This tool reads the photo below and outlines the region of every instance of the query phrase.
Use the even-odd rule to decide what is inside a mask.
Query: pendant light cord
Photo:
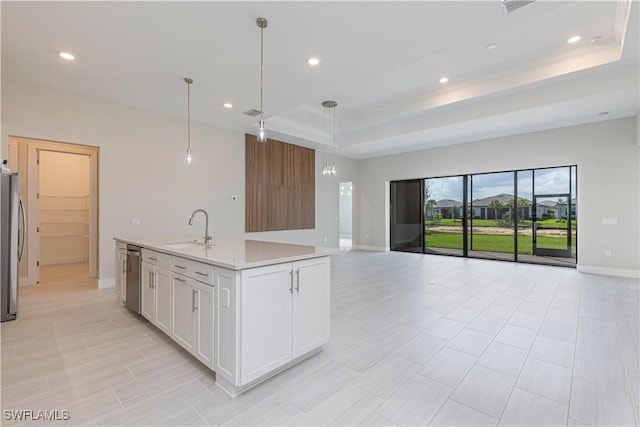
[[[261,27],[261,46],[260,69],[260,117],[262,121],[263,119],[263,66],[264,62],[263,59],[264,55],[263,38],[264,28]]]
[[[188,88],[188,150],[190,150],[191,149],[190,144],[190,133],[191,123],[190,104],[190,86],[192,82],[191,78],[187,80]]]

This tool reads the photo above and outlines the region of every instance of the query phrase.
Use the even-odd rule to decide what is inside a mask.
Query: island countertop
[[[239,270],[326,256],[340,252],[340,248],[331,248],[253,240],[241,239],[229,239],[215,238],[211,244],[203,245],[202,238],[198,238],[192,236],[115,236],[114,240],[173,255],[182,257],[233,270]]]

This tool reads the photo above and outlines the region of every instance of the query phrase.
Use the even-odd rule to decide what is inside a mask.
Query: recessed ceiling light
[[[233,107],[232,103],[228,102],[226,102],[223,104],[224,108],[231,109]]]
[[[58,55],[64,59],[69,60],[71,60],[70,61],[75,59],[74,55],[73,55],[70,53],[62,51],[57,51]]]
[[[443,84],[448,82],[449,81],[448,77],[444,76],[442,77],[441,77],[439,81],[441,82],[439,83],[443,83]]]
[[[573,35],[575,36],[571,36],[568,40],[567,38],[567,43],[573,44],[578,42],[581,38],[581,36],[577,35]]]
[[[320,62],[321,61],[317,58],[314,57],[307,59],[307,64],[312,65],[310,66],[315,66],[319,64]]]
[[[590,41],[591,44],[597,44],[603,41],[603,37],[601,36],[595,36],[597,37],[593,37]]]
[[[488,50],[492,50],[496,48],[497,47],[497,43],[491,43],[486,46],[487,51]]]

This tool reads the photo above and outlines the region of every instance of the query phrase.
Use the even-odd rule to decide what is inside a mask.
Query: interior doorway
[[[41,273],[45,273],[46,282],[93,278],[98,277],[98,162],[99,148],[88,146],[16,137],[9,137],[9,151],[14,157],[11,161],[20,176],[20,194],[25,202],[27,213],[27,234],[25,250],[26,262],[21,263],[19,270],[19,282],[20,286],[37,284],[41,281]]]
[[[347,250],[351,249],[353,245],[353,182],[349,181],[347,182],[341,182],[339,185],[339,236],[340,248]]]
[[[80,276],[89,277],[89,223],[90,179],[90,155],[46,150],[39,150],[39,199],[39,220],[40,276],[41,283],[53,283],[57,277]]]

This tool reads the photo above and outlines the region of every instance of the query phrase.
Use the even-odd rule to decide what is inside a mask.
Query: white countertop
[[[210,245],[202,245],[202,237],[198,238],[192,235],[188,236],[114,236],[115,240],[174,255],[234,270],[238,270],[269,265],[319,257],[326,256],[340,252],[340,248],[331,248],[271,242],[239,239],[214,239]],[[199,244],[189,244],[189,242],[199,242]]]

